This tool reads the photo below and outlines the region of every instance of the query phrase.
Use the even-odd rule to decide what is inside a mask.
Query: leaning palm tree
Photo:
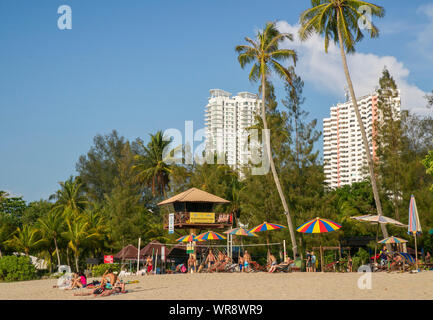
[[[261,110],[261,116],[263,124],[263,128],[267,131],[268,127],[266,116],[266,84],[272,71],[281,78],[291,84],[291,74],[290,70],[282,65],[281,63],[291,59],[295,65],[297,56],[294,50],[280,48],[280,44],[286,40],[293,41],[293,35],[288,33],[281,33],[277,30],[276,23],[268,22],[263,30],[257,32],[255,39],[245,38],[249,45],[238,45],[235,49],[238,54],[238,60],[242,68],[251,62],[253,65],[249,75],[249,79],[254,82],[261,81],[261,93],[262,97]],[[293,227],[289,210],[280,182],[275,166],[270,145],[270,141],[266,141],[266,147],[263,151],[268,158],[273,176],[284,210],[286,216],[291,238],[293,252],[295,256],[297,252],[297,246]]]
[[[171,172],[171,166],[165,162],[163,158],[164,154],[164,150],[170,143],[170,141],[164,140],[163,131],[159,131],[155,134],[150,134],[150,141],[145,147],[142,142],[139,142],[144,152],[134,156],[136,163],[133,167],[137,174],[136,179],[142,183],[148,183],[151,187],[153,196],[160,195],[166,196],[166,191],[169,185],[169,176]]]
[[[326,53],[328,50],[330,39],[339,44],[343,67],[352,100],[353,105],[360,129],[366,153],[372,187],[378,215],[382,215],[382,209],[377,186],[374,170],[374,166],[365,129],[359,110],[355,93],[349,71],[346,58],[346,53],[353,53],[355,50],[355,44],[362,39],[364,35],[357,21],[362,21],[366,22],[366,32],[373,38],[378,37],[379,31],[376,26],[363,15],[363,11],[367,10],[371,12],[371,16],[383,17],[385,12],[383,7],[368,2],[357,0],[311,0],[312,8],[305,10],[300,17],[300,25],[299,36],[302,41],[307,40],[312,34],[316,33],[324,36]],[[381,225],[382,230],[384,237],[389,237],[385,226]]]

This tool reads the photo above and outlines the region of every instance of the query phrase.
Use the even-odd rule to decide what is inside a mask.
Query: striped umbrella
[[[417,257],[417,235],[421,234],[422,232],[417,209],[416,203],[414,195],[411,195],[410,203],[409,208],[409,214],[408,233],[413,235],[415,240],[415,259],[417,268],[418,270]]]
[[[257,232],[274,230],[283,228],[287,228],[285,226],[277,224],[264,222],[264,223],[261,224],[249,230],[250,234],[251,232],[253,233]]]
[[[388,237],[382,240],[378,241],[378,243],[385,244],[399,244],[408,242],[408,241],[403,239],[392,236],[390,237]]]
[[[225,231],[224,233],[227,234],[242,236],[249,236],[258,237],[258,235],[254,233],[248,231],[247,229],[239,227],[240,228],[236,228]]]
[[[203,233],[197,236],[196,238],[199,240],[221,240],[226,239],[226,237],[218,233],[212,231],[208,231],[208,232]]]
[[[303,224],[299,227],[297,229],[298,232],[307,233],[320,233],[318,234],[325,233],[335,231],[341,228],[341,225],[338,224],[330,220],[326,219],[322,219],[318,217],[316,217],[316,218],[307,222]],[[321,265],[321,269],[322,273],[324,270],[323,266],[324,266],[323,258],[322,245],[322,240],[320,235],[320,247]]]
[[[183,236],[176,240],[176,241],[181,242],[187,242],[200,241],[202,240],[197,239],[197,238],[194,234],[190,234],[190,235]]]
[[[299,227],[297,229],[298,232],[307,233],[320,233],[329,232],[337,230],[341,228],[341,225],[338,224],[330,220],[317,217],[317,218],[314,219],[307,222],[303,224]]]

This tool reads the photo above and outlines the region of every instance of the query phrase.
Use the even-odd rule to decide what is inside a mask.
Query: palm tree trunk
[[[291,218],[286,200],[283,193],[278,175],[276,171],[275,166],[272,155],[271,147],[270,142],[270,135],[266,134],[267,138],[266,141],[268,158],[270,163],[271,169],[276,186],[282,203],[287,220],[288,225],[291,238],[293,254],[295,258],[297,252],[297,245],[292,223]],[[265,104],[266,96],[266,77],[264,73],[262,73],[262,109],[261,107],[263,126],[266,132],[267,128],[268,129],[266,117],[266,108]]]
[[[54,240],[56,251],[58,263],[58,267],[59,266],[61,265],[60,260],[59,250],[58,247],[56,237],[54,237]]]
[[[348,67],[344,47],[341,31],[339,27],[340,23],[339,22],[340,17],[341,16],[337,15],[337,25],[339,41],[340,50],[342,58],[342,62],[344,71],[349,88],[352,100],[352,102],[361,132],[362,138],[366,153],[370,176],[371,183],[376,206],[378,215],[382,216],[382,209],[378,191],[374,171],[373,163],[365,130],[359,110],[355,94]],[[382,233],[385,238],[388,237],[388,233],[385,224],[381,224]]]

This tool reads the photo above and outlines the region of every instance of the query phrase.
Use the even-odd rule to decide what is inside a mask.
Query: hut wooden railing
[[[215,213],[215,223],[205,223],[201,224],[197,223],[189,223],[190,217],[190,212],[174,212],[174,227],[178,227],[197,226],[210,227],[214,226],[223,228],[232,225],[233,218],[231,213]],[[163,215],[163,220],[164,228],[167,229],[168,227],[168,220],[169,214]]]

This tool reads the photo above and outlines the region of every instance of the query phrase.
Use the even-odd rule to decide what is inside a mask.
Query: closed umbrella
[[[417,255],[417,235],[422,233],[422,231],[419,219],[416,203],[414,195],[411,195],[411,198],[409,208],[409,218],[408,229],[408,233],[413,235],[415,240],[415,256],[416,266],[418,270]]]

